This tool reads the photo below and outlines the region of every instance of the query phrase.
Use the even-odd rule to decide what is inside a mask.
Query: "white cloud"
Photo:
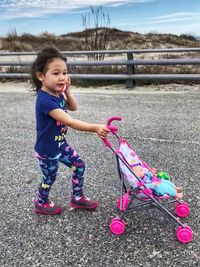
[[[156,0],[113,0],[69,0],[70,1],[62,0],[1,0],[0,5],[1,15],[1,19],[8,19],[23,18],[45,17],[51,14],[56,14],[66,12],[66,11],[71,12],[77,11],[77,9],[84,9],[90,6],[103,6],[105,5],[110,6],[114,6],[112,7],[123,5],[137,3],[151,2]]]
[[[138,32],[146,33],[150,32],[169,33],[179,34],[186,33],[190,33],[199,36],[200,12],[185,12],[183,13],[173,13],[162,16],[157,16],[148,18],[140,22],[132,23],[118,23],[114,26],[121,28]]]
[[[181,23],[183,21],[191,22],[195,22],[199,21],[200,23],[200,13],[198,12],[187,12],[183,13],[175,13],[162,16],[151,17],[144,20],[142,20],[142,26],[140,22],[138,23],[118,23],[118,26],[126,26],[130,27],[130,26],[134,27],[141,26],[145,27],[151,25],[155,25],[164,24],[168,23],[167,24],[175,22],[179,22]],[[185,25],[186,26],[184,23],[183,26]]]
[[[196,19],[200,19],[200,13],[198,12],[185,12],[181,13],[174,13],[162,16],[159,16],[148,19],[148,24],[149,22],[154,23],[166,23],[182,21],[188,20],[193,21]]]

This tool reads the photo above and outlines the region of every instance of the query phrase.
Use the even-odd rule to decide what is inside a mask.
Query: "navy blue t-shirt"
[[[36,120],[36,124],[37,138],[35,146],[35,151],[40,155],[45,157],[48,156],[52,156],[57,154],[61,151],[62,147],[66,143],[65,134],[66,136],[67,127],[60,122],[55,120],[47,114],[51,111],[55,109],[61,109],[67,111],[67,107],[62,94],[58,97],[51,95],[41,89],[38,93],[35,106]]]

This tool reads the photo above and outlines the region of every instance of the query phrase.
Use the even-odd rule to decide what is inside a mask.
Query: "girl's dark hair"
[[[47,47],[37,54],[37,57],[33,63],[31,69],[31,74],[33,90],[36,91],[37,94],[40,89],[41,89],[42,85],[41,81],[37,78],[36,72],[46,73],[48,65],[49,64],[54,60],[52,59],[58,58],[64,61],[65,63],[67,60],[67,59],[60,51],[53,47]]]

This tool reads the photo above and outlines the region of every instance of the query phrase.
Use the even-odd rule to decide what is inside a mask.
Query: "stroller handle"
[[[118,127],[116,126],[111,125],[111,123],[115,120],[121,121],[122,119],[122,117],[118,116],[113,116],[109,118],[106,125],[108,129],[112,132],[112,134],[116,135],[117,131],[118,131]],[[112,146],[112,145],[108,139],[106,138],[104,138],[102,139],[104,143],[106,146],[111,148]]]
[[[116,134],[118,130],[118,127],[116,126],[112,126],[111,123],[115,120],[121,121],[122,119],[122,117],[118,116],[113,116],[109,118],[106,125],[109,130],[114,134]]]
[[[109,118],[107,122],[107,126],[110,126],[112,122],[112,121],[116,120],[121,121],[122,119],[122,117],[118,116],[113,116]]]

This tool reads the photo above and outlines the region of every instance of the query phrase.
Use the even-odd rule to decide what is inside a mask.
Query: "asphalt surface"
[[[115,157],[111,151],[105,147],[95,134],[85,133],[70,130],[68,134],[68,141],[78,152],[86,163],[85,193],[89,196],[100,201],[100,205],[96,212],[91,212],[80,210],[71,210],[69,204],[69,198],[71,190],[70,173],[64,166],[60,165],[57,180],[52,188],[51,199],[66,205],[66,209],[61,215],[51,216],[36,215],[33,211],[33,201],[40,178],[40,171],[33,153],[35,137],[34,105],[35,97],[32,93],[25,92],[21,93],[14,92],[0,93],[0,104],[1,108],[0,117],[1,122],[0,135],[0,201],[1,205],[0,214],[0,266],[19,267],[37,266],[76,267],[154,267],[200,267],[200,239],[199,235],[200,207],[200,198],[199,194],[200,182],[200,107],[200,91],[156,92],[131,92],[126,90],[122,93],[98,90],[93,92],[75,92],[79,105],[79,110],[72,115],[84,121],[105,123],[110,116],[117,115],[122,116],[123,120],[115,123],[119,128],[119,135],[124,136],[148,165],[168,172],[176,184],[182,186],[184,190],[184,199],[190,206],[190,215],[180,221],[189,225],[193,231],[193,242],[186,244],[179,243],[176,236],[177,223],[160,211],[154,209],[132,213],[127,213],[125,217],[126,227],[125,233],[120,236],[112,235],[109,229],[109,225],[112,219],[120,214],[116,206],[116,201],[120,193],[120,186]],[[174,204],[169,208],[174,215]],[[115,140],[111,137],[114,145]]]

